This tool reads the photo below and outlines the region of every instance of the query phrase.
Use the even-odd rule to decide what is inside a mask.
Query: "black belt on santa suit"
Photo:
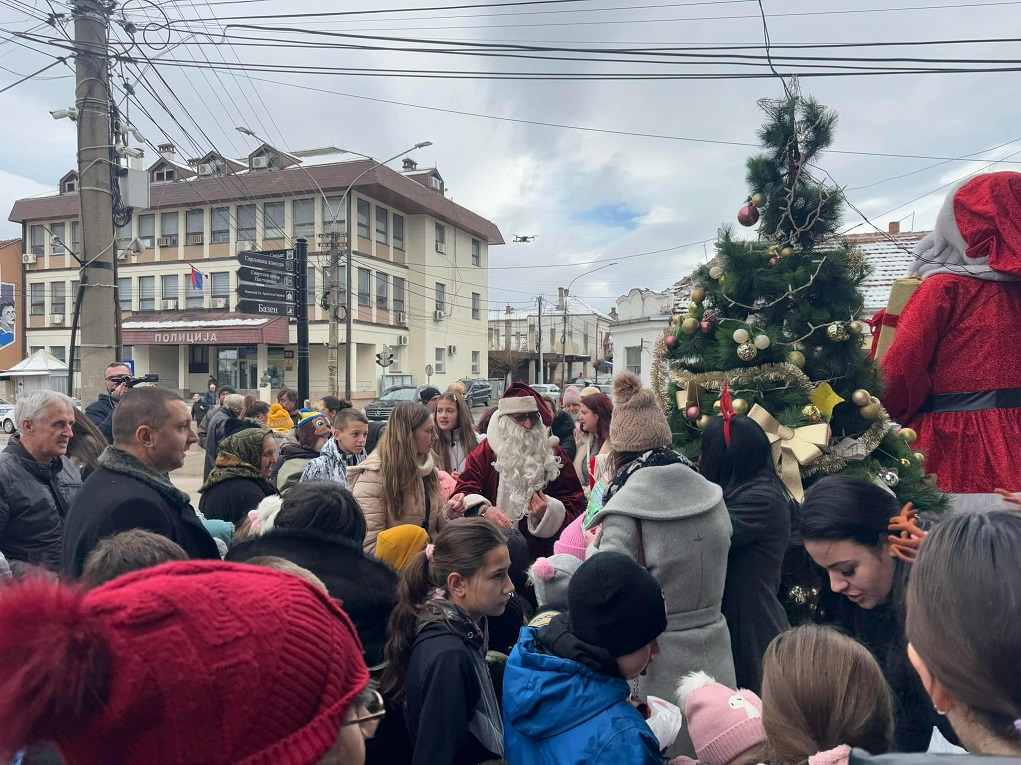
[[[960,412],[980,411],[984,410],[1021,408],[1021,388],[1012,388],[986,391],[963,393],[930,394],[918,412],[923,413]]]

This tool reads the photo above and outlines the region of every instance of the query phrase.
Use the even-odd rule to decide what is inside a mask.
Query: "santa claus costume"
[[[955,493],[989,493],[998,488],[1021,491],[1021,246],[1021,172],[1000,172],[974,177],[951,192],[938,215],[934,230],[916,245],[913,271],[924,279],[901,313],[892,345],[882,360],[886,391],[882,401],[893,419],[918,433],[916,448],[925,453],[926,470],[935,474],[940,490]]]
[[[513,383],[500,400],[487,430],[487,439],[472,451],[458,480],[455,493],[465,493],[464,502],[469,514],[484,515],[490,507],[501,509],[518,527],[527,541],[531,560],[552,555],[554,542],[568,525],[585,510],[585,501],[583,491],[571,461],[560,447],[547,440],[546,430],[552,422],[552,414],[537,392],[523,383]],[[546,496],[546,509],[537,522],[529,513],[529,499],[538,492]],[[531,431],[511,419],[528,415],[537,418]]]

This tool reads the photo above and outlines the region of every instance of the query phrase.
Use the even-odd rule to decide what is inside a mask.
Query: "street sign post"
[[[284,316],[292,318],[297,318],[297,313],[295,304],[286,304],[243,299],[238,301],[237,306],[237,311],[241,313],[268,316]]]
[[[271,271],[281,272],[291,274],[295,273],[295,266],[296,262],[293,256],[293,250],[278,250],[276,251],[242,251],[237,254],[236,259],[241,265]],[[287,257],[288,253],[292,257]]]
[[[271,287],[283,287],[293,289],[295,286],[295,278],[293,275],[275,271],[264,271],[246,266],[238,267],[237,276],[239,283],[246,283],[260,286]]]
[[[292,288],[290,289],[282,287],[269,287],[239,282],[236,289],[236,294],[238,298],[262,301],[279,302],[289,304],[294,304],[296,297],[296,291]]]

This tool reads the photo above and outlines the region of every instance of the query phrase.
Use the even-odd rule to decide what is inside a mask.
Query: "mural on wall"
[[[17,325],[15,291],[15,284],[0,282],[0,350],[7,348],[15,344],[17,335],[16,330]]]

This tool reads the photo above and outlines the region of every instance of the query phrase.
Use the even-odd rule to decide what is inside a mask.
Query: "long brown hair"
[[[384,657],[387,663],[381,675],[381,692],[398,702],[404,699],[405,691],[405,680],[420,617],[432,592],[439,589],[447,594],[447,581],[450,574],[457,573],[466,578],[474,576],[483,566],[485,557],[491,551],[508,543],[505,536],[494,524],[484,519],[474,518],[447,527],[436,536],[430,561],[426,551],[418,553],[401,573],[396,594],[396,605],[391,613],[387,627],[388,640],[384,648]]]
[[[597,432],[593,434],[600,444],[604,444],[609,441],[609,437],[613,406],[611,399],[605,393],[599,392],[583,396],[580,403],[597,416]]]
[[[394,407],[376,449],[380,456],[380,472],[383,488],[383,504],[388,517],[396,520],[401,517],[407,496],[418,481],[423,480],[426,496],[435,496],[439,484],[435,469],[422,480],[418,475],[420,464],[412,432],[427,422],[433,415],[424,405],[412,402],[405,402]],[[440,508],[432,508],[433,512],[438,512]]]
[[[83,480],[89,476],[98,466],[99,457],[108,444],[106,438],[96,425],[82,412],[75,407],[72,426],[73,436],[69,442],[67,450],[67,456],[79,469]]]
[[[913,567],[907,590],[907,636],[912,647],[948,693],[973,713],[977,722],[991,734],[1016,746],[1020,740],[1015,721],[1021,718],[1021,528],[1021,515],[1015,511],[993,511],[985,513],[961,513],[941,522],[925,538]]]
[[[887,752],[892,744],[894,703],[891,691],[876,660],[864,646],[832,627],[805,625],[781,633],[768,646],[763,659],[763,721],[770,761],[804,765],[810,756],[846,744],[878,755]]]
[[[478,439],[474,430],[471,412],[458,386],[452,386],[441,396],[440,401],[449,401],[454,403],[457,409],[458,427],[460,438],[465,454],[471,453],[478,446]],[[437,445],[433,452],[438,468],[448,473],[454,472],[458,466],[450,464],[450,446],[453,440],[453,436],[448,436],[441,431],[437,422],[436,427],[438,439]]]

